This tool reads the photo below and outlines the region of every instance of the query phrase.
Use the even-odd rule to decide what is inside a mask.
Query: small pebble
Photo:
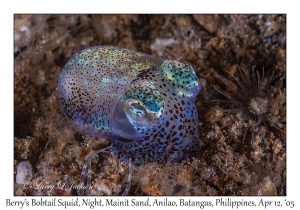
[[[19,184],[28,184],[31,180],[33,176],[32,168],[31,164],[27,161],[23,161],[18,164],[17,168],[16,183]]]

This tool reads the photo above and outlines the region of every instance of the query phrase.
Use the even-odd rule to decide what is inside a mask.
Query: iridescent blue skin
[[[66,118],[71,121],[78,130],[88,135],[110,139],[112,143],[112,149],[122,161],[128,161],[130,157],[134,163],[140,163],[144,161],[155,161],[164,160],[172,162],[188,158],[199,151],[199,143],[197,113],[194,102],[200,90],[199,81],[191,65],[171,60],[162,59],[132,50],[109,46],[99,46],[86,49],[76,54],[67,62],[59,76],[58,83],[59,101]]]

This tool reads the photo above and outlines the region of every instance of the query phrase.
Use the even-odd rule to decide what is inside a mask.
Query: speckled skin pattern
[[[128,161],[130,157],[134,163],[162,160],[172,162],[187,158],[199,150],[197,111],[194,104],[195,98],[200,90],[199,82],[191,65],[159,58],[131,50],[110,46],[97,46],[83,50],[75,55],[67,62],[59,76],[58,85],[59,101],[66,118],[72,122],[77,129],[88,135],[110,139],[112,143],[112,149],[122,161]]]

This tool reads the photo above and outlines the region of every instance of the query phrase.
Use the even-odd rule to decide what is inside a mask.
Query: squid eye
[[[116,102],[111,118],[111,125],[114,131],[125,138],[129,139],[133,139],[141,136],[142,131],[153,126],[157,124],[157,119],[161,116],[164,105],[163,99],[161,97],[158,91],[151,87],[145,86],[141,86],[137,87],[133,87],[127,90]]]
[[[130,109],[128,110],[128,114],[129,114],[131,118],[138,122],[140,122],[144,121],[147,116],[147,111],[138,103],[133,103],[130,105]]]
[[[126,115],[130,122],[135,125],[143,127],[147,126],[151,124],[155,118],[155,114],[153,113],[141,104],[141,102],[136,100],[128,100],[124,102],[123,103],[123,108]]]
[[[137,130],[139,126],[140,127],[145,127],[150,125],[161,115],[163,106],[163,101],[158,91],[152,89],[148,87],[134,87],[126,92],[123,96],[121,100],[123,107],[125,113],[130,122],[134,125]]]

